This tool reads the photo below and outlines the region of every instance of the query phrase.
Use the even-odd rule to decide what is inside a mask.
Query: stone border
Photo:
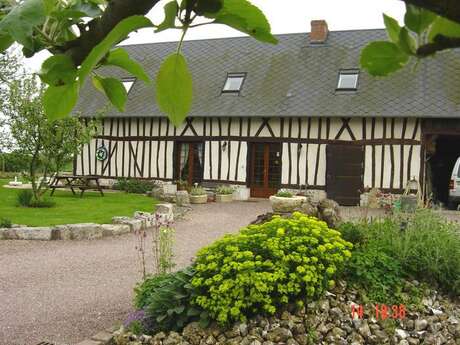
[[[134,217],[112,217],[112,224],[99,224],[91,223],[69,224],[46,227],[33,227],[21,226],[10,228],[0,228],[0,240],[39,240],[43,241],[62,240],[91,240],[120,235],[150,228],[155,224],[158,219],[165,221],[174,221],[174,208],[172,204],[157,204],[155,213],[140,212],[138,211],[134,213]]]

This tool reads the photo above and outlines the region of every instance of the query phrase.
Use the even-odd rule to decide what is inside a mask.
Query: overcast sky
[[[398,0],[269,0],[251,0],[251,2],[262,9],[271,24],[273,33],[277,34],[286,33],[308,32],[310,28],[310,20],[315,19],[326,19],[330,30],[338,30],[383,28],[382,12],[390,15],[402,22],[404,12],[404,3]],[[152,29],[145,29],[131,35],[123,44],[145,43],[150,42],[175,41],[179,40],[179,30],[168,30],[158,34],[154,34]],[[187,33],[186,40],[236,36],[242,35],[239,32],[221,25],[212,25],[192,29]],[[161,0],[149,14],[149,18],[156,24],[161,23],[163,16],[163,5],[171,0]],[[43,60],[48,56],[45,52],[26,60],[27,67],[33,71],[37,71]]]

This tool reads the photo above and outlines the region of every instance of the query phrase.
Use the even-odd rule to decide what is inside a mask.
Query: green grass
[[[15,224],[23,224],[31,226],[46,226],[63,224],[82,223],[111,223],[112,216],[133,216],[134,211],[152,212],[155,200],[149,197],[143,195],[122,193],[106,193],[103,198],[98,192],[86,191],[82,198],[75,196],[70,192],[57,190],[51,199],[57,204],[51,208],[28,208],[18,207],[16,197],[19,190],[4,188],[3,185],[7,184],[8,180],[0,179],[0,218],[8,218]]]

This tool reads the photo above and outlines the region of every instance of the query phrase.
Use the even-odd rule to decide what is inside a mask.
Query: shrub
[[[151,277],[146,280],[135,288],[135,307],[146,309],[148,329],[149,333],[153,333],[161,331],[180,331],[186,324],[201,319],[206,322],[206,313],[198,307],[192,305],[193,287],[189,284],[194,272],[190,267],[186,269],[173,273]]]
[[[196,187],[192,187],[190,191],[190,195],[198,196],[201,195],[205,195],[207,194],[204,188],[198,186]]]
[[[348,249],[353,246],[341,238],[339,232],[328,228],[326,223],[296,212],[288,219],[275,216],[268,222],[258,225],[251,225],[241,230],[239,234],[227,235],[213,244],[199,251],[194,267],[196,272],[191,283],[197,290],[196,303],[209,312],[210,316],[222,324],[235,320],[244,320],[251,315],[264,313],[273,314],[277,307],[294,302],[301,306],[305,299],[317,297],[326,287],[334,285],[333,277],[346,259],[352,255]]]
[[[233,194],[234,191],[232,187],[223,185],[216,188],[216,194],[222,195],[226,195]]]
[[[30,207],[31,204],[33,199],[33,194],[31,190],[26,189],[18,192],[17,197],[17,201],[19,206],[26,207]]]
[[[276,195],[277,197],[281,197],[292,198],[293,196],[294,195],[290,192],[286,191],[279,190],[281,191],[278,191]]]
[[[114,189],[118,190],[122,190],[128,193],[144,194],[153,189],[156,183],[152,181],[145,180],[126,178],[119,178],[113,186]]]
[[[367,240],[367,223],[361,223],[345,222],[341,223],[338,229],[341,233],[344,240],[352,243],[355,247],[364,244]]]
[[[143,310],[136,310],[128,315],[128,317],[123,324],[126,329],[130,331],[134,334],[139,335],[144,334],[147,328],[145,311]]]
[[[379,249],[374,247],[365,247],[354,251],[350,261],[346,264],[345,275],[346,279],[362,288],[373,302],[382,303],[391,303],[396,304],[400,302],[397,298],[398,292],[401,290],[403,273],[399,261],[383,252]]]
[[[342,229],[344,237],[349,239],[359,231],[365,238],[366,246],[377,248],[389,256],[397,260],[406,274],[418,280],[437,285],[446,292],[456,295],[460,294],[460,228],[458,224],[450,223],[441,216],[430,210],[420,209],[414,215],[396,214],[381,220],[375,220],[366,224],[358,225],[354,228],[346,226]]]
[[[21,190],[17,195],[17,201],[18,205],[22,207],[43,208],[49,208],[55,206],[55,202],[49,199],[36,200],[33,195],[32,191],[30,190]]]
[[[12,226],[12,221],[10,219],[6,218],[2,218],[4,217],[0,218],[0,228],[11,228]]]

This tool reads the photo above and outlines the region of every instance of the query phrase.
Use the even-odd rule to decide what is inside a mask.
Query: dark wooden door
[[[359,204],[360,200],[360,193],[363,189],[364,159],[364,150],[363,146],[353,145],[327,145],[327,168],[326,189],[328,198],[333,199],[341,205],[350,206],[355,206]]]
[[[175,174],[175,178],[186,182],[190,186],[196,183],[202,183],[203,175],[204,144],[201,142],[177,142],[176,145]]]
[[[266,198],[276,193],[280,187],[281,177],[281,145],[278,143],[252,143],[251,146],[250,181],[251,197],[257,197]]]

